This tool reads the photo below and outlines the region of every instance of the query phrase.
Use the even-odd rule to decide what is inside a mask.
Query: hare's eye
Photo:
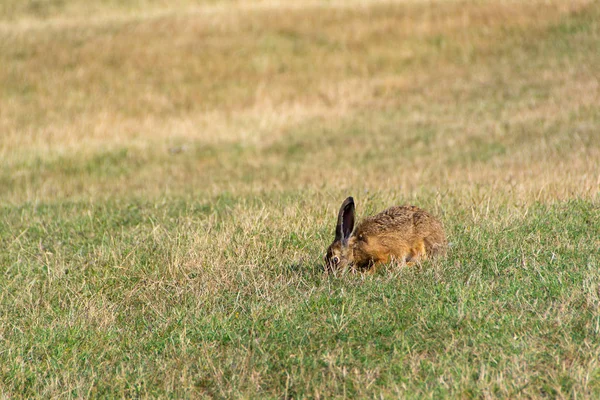
[[[340,260],[339,261],[339,257],[335,256],[334,256],[332,260],[334,264],[338,264]]]

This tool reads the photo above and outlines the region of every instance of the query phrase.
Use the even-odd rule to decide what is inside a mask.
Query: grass
[[[409,397],[598,397],[600,393],[600,253],[600,154],[599,71],[600,5],[597,1],[474,2],[436,1],[305,2],[295,5],[274,1],[230,2],[152,1],[102,2],[93,6],[78,0],[5,2],[0,8],[0,370],[0,397],[185,397],[252,398]],[[415,203],[441,217],[452,244],[448,256],[411,269],[391,264],[374,276],[322,274],[320,260],[332,237],[337,207],[347,194],[356,197],[359,216],[372,214],[392,204]]]

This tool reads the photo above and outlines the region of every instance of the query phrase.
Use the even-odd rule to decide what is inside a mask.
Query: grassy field
[[[537,1],[479,0],[243,1],[139,0],[90,2],[82,0],[3,0],[0,9],[0,398],[39,397],[424,398],[592,398],[600,396],[600,4],[590,0]],[[370,215],[390,205],[409,203],[424,207],[442,219],[452,245],[447,256],[412,268],[389,264],[374,276],[323,274],[321,259],[333,236],[337,208],[347,195],[355,196],[358,216]]]

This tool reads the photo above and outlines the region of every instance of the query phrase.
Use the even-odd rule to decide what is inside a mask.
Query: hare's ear
[[[355,206],[354,201],[352,197],[348,197],[343,203],[341,207],[338,215],[338,219],[336,229],[336,233],[335,240],[341,241],[343,245],[346,245],[349,238],[352,232],[354,227],[355,217]]]

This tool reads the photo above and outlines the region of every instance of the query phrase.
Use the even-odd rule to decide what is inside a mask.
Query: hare
[[[445,253],[447,244],[443,226],[439,221],[427,212],[415,206],[396,206],[389,208],[378,214],[364,219],[354,229],[355,221],[355,205],[352,197],[348,197],[342,204],[338,216],[334,241],[328,248],[325,256],[326,270],[330,271],[351,268],[355,270],[375,272],[374,266],[379,263],[385,263],[391,261],[405,262],[411,264],[435,255]]]

